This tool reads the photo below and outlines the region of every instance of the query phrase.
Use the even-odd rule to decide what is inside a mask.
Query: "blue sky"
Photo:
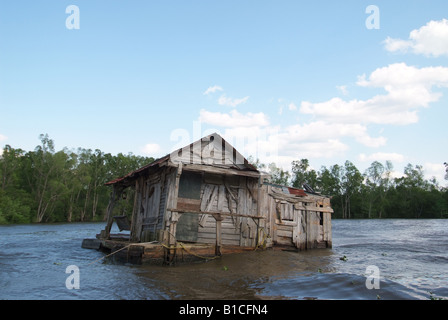
[[[290,169],[290,161],[307,158],[315,169],[351,160],[362,172],[375,160],[382,162],[391,160],[398,175],[407,163],[423,165],[427,176],[435,176],[445,186],[443,162],[447,161],[448,134],[446,130],[448,95],[448,21],[448,1],[442,1],[256,1],[131,1],[70,0],[24,1],[18,0],[0,3],[0,143],[31,151],[39,143],[38,134],[47,133],[56,142],[56,148],[96,148],[115,154],[119,152],[158,157],[214,131],[219,132],[243,154]],[[66,20],[74,13],[65,9],[74,4],[79,10],[79,29],[67,29]],[[366,22],[374,12],[365,10],[370,4],[377,7],[379,29],[367,29]]]

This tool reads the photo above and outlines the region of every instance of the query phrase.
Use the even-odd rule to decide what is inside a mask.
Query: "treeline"
[[[271,182],[303,189],[304,184],[314,191],[331,197],[331,203],[334,210],[334,218],[448,218],[448,190],[439,186],[435,178],[425,180],[423,166],[408,164],[404,169],[404,175],[398,178],[392,176],[393,166],[391,162],[387,161],[383,164],[377,161],[373,162],[365,172],[360,172],[352,162],[347,161],[342,165],[336,164],[329,167],[324,166],[318,171],[311,168],[307,159],[303,159],[299,161],[293,161],[291,172],[279,168],[274,164],[267,165],[261,164],[258,160],[252,163],[260,169],[268,171],[271,175]],[[444,178],[448,180],[448,164],[445,164],[447,172]]]
[[[26,151],[6,145],[0,157],[0,224],[42,222],[102,221],[108,205],[111,189],[103,184],[109,181],[122,176],[153,161],[155,159],[128,154],[111,155],[100,150],[83,149],[67,150],[55,151],[54,142],[46,135],[40,135],[40,144],[32,151]],[[336,164],[329,167],[324,166],[318,171],[311,168],[307,159],[293,161],[291,172],[277,167],[274,163],[265,165],[249,157],[249,161],[258,168],[270,173],[272,183],[300,188],[307,187],[319,193],[330,196],[335,218],[448,218],[448,190],[439,186],[435,179],[425,180],[422,166],[408,164],[404,169],[404,176],[397,178],[392,176],[393,166],[389,160],[384,164],[376,161],[364,172],[360,172],[352,162],[347,161],[342,165]],[[132,189],[125,201],[121,201],[117,209],[123,213],[132,209]],[[448,164],[446,163],[447,173],[444,179],[448,179]]]
[[[107,207],[111,190],[103,184],[113,179],[124,175],[136,169],[153,161],[155,159],[128,154],[113,155],[97,150],[79,148],[75,150],[64,149],[60,151],[55,151],[54,142],[46,135],[40,135],[41,144],[36,147],[34,151],[29,152],[6,145],[0,157],[0,224],[42,222],[102,221]]]

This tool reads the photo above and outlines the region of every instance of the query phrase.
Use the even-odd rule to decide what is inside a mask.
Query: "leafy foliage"
[[[319,193],[330,196],[335,218],[448,218],[448,189],[440,187],[435,179],[425,180],[423,166],[409,164],[404,168],[403,177],[393,178],[393,165],[389,160],[383,164],[375,160],[362,174],[351,161],[347,161],[342,165],[336,164],[328,168],[324,166],[318,171],[311,168],[307,159],[302,159],[292,162],[292,174],[276,167],[274,163],[268,166],[271,176],[271,182],[301,188],[306,183]],[[266,167],[257,160],[257,167],[267,168]],[[446,178],[448,181],[448,164],[445,164],[447,174]],[[280,169],[282,174],[279,179]],[[284,177],[290,177],[289,181]]]
[[[99,150],[82,149],[72,150],[65,149],[56,152],[53,141],[46,135],[40,135],[41,144],[36,147],[34,151],[27,152],[6,145],[0,158],[0,224],[15,223],[79,221],[97,221],[102,220],[109,201],[110,188],[103,185],[108,181],[132,171],[153,161],[153,158],[142,157],[131,154],[124,155],[120,153],[114,156]]]
[[[55,150],[53,141],[46,135],[40,135],[40,144],[34,150],[29,152],[6,145],[0,157],[0,224],[42,222],[99,221],[103,219],[109,200],[110,188],[103,185],[108,181],[126,174],[153,161],[155,159],[128,154],[112,155],[97,149]],[[404,169],[403,176],[398,178],[392,176],[393,166],[390,160],[383,164],[375,160],[364,173],[360,172],[352,162],[347,161],[342,165],[336,164],[328,168],[324,166],[318,171],[314,170],[307,159],[293,161],[291,172],[278,167],[273,163],[265,165],[249,156],[249,160],[257,169],[269,171],[271,183],[301,188],[306,183],[317,192],[330,196],[335,218],[448,218],[448,189],[440,187],[435,179],[425,180],[423,166],[408,164]],[[120,202],[119,212],[128,213],[132,210],[132,189],[125,200]],[[446,177],[448,181],[448,164],[445,164],[447,173]]]

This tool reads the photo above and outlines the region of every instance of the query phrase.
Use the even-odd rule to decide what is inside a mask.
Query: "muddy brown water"
[[[448,220],[333,220],[333,248],[302,252],[278,251],[256,251],[225,256],[211,261],[171,267],[148,265],[118,264],[109,259],[101,259],[105,254],[94,250],[80,248],[82,240],[93,236],[105,227],[103,223],[79,223],[0,226],[0,299],[42,299],[46,300],[65,299],[113,300],[120,299],[144,300],[261,299],[334,299],[338,300],[415,299],[448,298]],[[68,289],[75,274],[66,268],[70,266],[78,266],[79,288]],[[378,278],[372,278],[371,266],[377,267]]]

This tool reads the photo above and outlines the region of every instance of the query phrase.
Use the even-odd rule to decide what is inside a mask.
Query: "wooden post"
[[[222,255],[221,251],[222,241],[222,221],[224,218],[219,214],[214,214],[213,217],[215,218],[216,222],[216,238],[215,255],[220,256]]]
[[[171,213],[169,229],[168,234],[168,245],[166,261],[168,264],[172,264],[176,255],[176,250],[175,246],[177,245],[175,236],[179,213],[172,211]]]
[[[309,211],[305,209],[305,222],[306,226],[305,229],[306,235],[305,239],[306,243],[305,246],[305,250],[311,249],[310,242],[310,235],[311,229],[310,224],[311,220],[310,217],[310,213]]]
[[[257,186],[257,216],[261,216],[262,195],[261,190],[262,186],[261,175],[258,179]],[[257,228],[256,239],[255,249],[256,247],[257,249],[260,244],[260,223],[263,223],[258,219],[256,222],[254,218],[253,220],[256,224]]]
[[[109,239],[112,226],[113,222],[113,210],[115,205],[116,199],[118,199],[122,193],[123,189],[115,186],[113,186],[113,190],[111,193],[109,204],[107,210],[107,223],[104,231],[104,239]]]
[[[176,249],[171,249],[176,246],[176,240],[175,236],[176,234],[176,230],[179,213],[175,211],[170,211],[169,216],[169,225],[168,230],[167,245],[168,249],[166,251],[166,262],[171,264],[176,254]],[[182,173],[182,162],[179,162],[177,169],[174,188],[173,193],[171,200],[171,208],[177,209],[178,195],[179,187],[179,183],[180,177]]]
[[[136,179],[135,184],[135,190],[133,209],[131,220],[131,240],[135,242],[137,237],[136,233],[137,227],[136,229],[138,219],[138,215],[140,206],[139,201],[138,202],[140,196],[139,179]]]

